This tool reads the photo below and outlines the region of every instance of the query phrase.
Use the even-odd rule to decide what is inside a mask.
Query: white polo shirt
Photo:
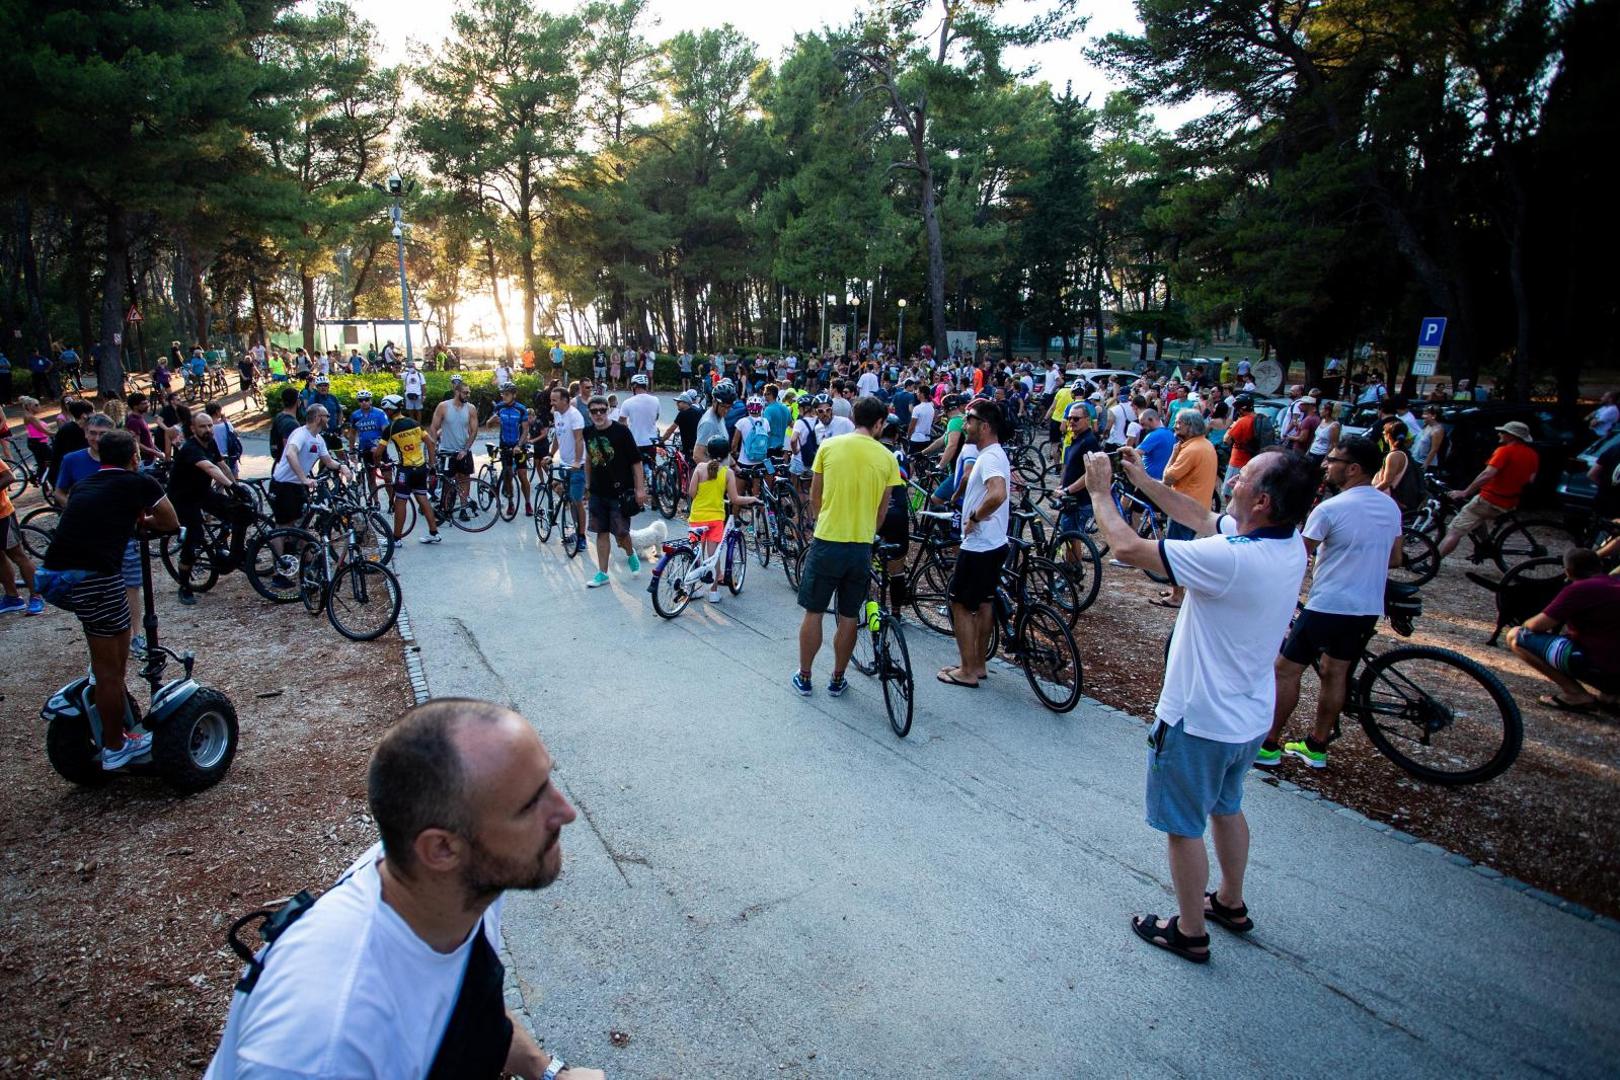
[[[1222,514],[1217,535],[1187,541],[1161,540],[1160,550],[1173,582],[1187,591],[1176,621],[1155,716],[1167,724],[1182,722],[1186,733],[1225,743],[1245,743],[1265,735],[1271,727],[1275,695],[1274,659],[1285,637],[1295,608],[1307,561],[1305,544],[1296,531],[1272,530],[1237,536],[1235,519]]]

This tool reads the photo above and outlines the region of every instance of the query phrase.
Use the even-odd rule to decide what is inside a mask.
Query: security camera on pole
[[[406,273],[404,237],[407,226],[403,219],[402,200],[410,185],[396,172],[389,176],[386,187],[373,183],[373,188],[393,197],[394,202],[390,210],[390,216],[393,224],[391,234],[396,241],[404,327],[404,336],[407,362],[413,361],[413,352],[408,287]]]

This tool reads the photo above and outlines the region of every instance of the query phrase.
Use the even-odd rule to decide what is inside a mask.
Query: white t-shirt
[[[936,408],[930,400],[923,398],[913,405],[911,412],[915,425],[911,437],[911,442],[926,444],[933,439],[932,430]]]
[[[1060,376],[1058,369],[1055,366],[1047,370],[1044,376],[1043,392],[1047,394],[1052,394],[1055,392]]]
[[[424,377],[420,372],[414,369],[410,369],[405,372],[402,377],[403,390],[406,396],[413,396],[420,397],[423,391]]]
[[[1010,463],[1005,451],[998,442],[980,450],[969,472],[962,510],[964,520],[972,516],[987,497],[987,483],[990,478],[998,476],[1010,487]],[[965,535],[961,545],[962,550],[977,552],[992,551],[1007,544],[1010,503],[1010,497]]]
[[[584,422],[576,409],[570,407],[554,413],[554,425],[553,430],[557,445],[555,463],[561,466],[572,467],[582,464],[581,445],[576,441],[580,437],[574,433],[582,431]]]
[[[494,371],[493,381],[494,385],[497,390],[503,385],[512,381],[512,370],[503,364],[497,366]]]
[[[1321,502],[1309,515],[1302,535],[1319,542],[1307,609],[1318,612],[1349,615],[1382,615],[1389,556],[1402,528],[1400,508],[1390,496],[1368,484],[1355,486]]]
[[[622,402],[621,411],[637,445],[643,447],[650,445],[657,434],[660,405],[658,398],[650,393],[634,393],[630,398]]]
[[[251,994],[234,994],[222,1041],[204,1080],[313,1080],[317,1078],[389,1078],[427,1075],[459,994],[476,933],[483,932],[498,950],[502,901],[498,898],[463,944],[450,954],[434,951],[383,899],[376,863],[382,852],[380,843],[363,854],[346,875],[274,943],[264,961],[264,970]]]
[[[878,374],[873,371],[867,371],[862,373],[857,381],[857,387],[860,395],[875,395],[879,387],[880,382]]]
[[[734,428],[738,441],[738,449],[737,456],[739,465],[753,465],[761,463],[756,459],[750,458],[747,453],[747,441],[756,424],[762,426],[768,431],[768,422],[762,417],[745,416],[738,419]]]
[[[1289,628],[1306,564],[1306,548],[1297,533],[1275,538],[1236,535],[1236,520],[1222,514],[1217,535],[1188,541],[1164,540],[1160,545],[1174,584],[1187,590],[1176,621],[1155,716],[1169,726],[1181,721],[1187,734],[1227,743],[1248,743],[1270,730],[1275,698],[1274,658]]]
[[[855,432],[855,427],[852,420],[845,417],[834,415],[829,421],[824,424],[817,420],[816,429],[818,442],[843,435]]]
[[[301,425],[288,436],[281,458],[275,464],[272,475],[273,480],[288,483],[300,483],[299,478],[285,458],[289,452],[296,454],[305,477],[310,476],[316,463],[325,451],[325,444],[320,435],[311,432],[307,426]]]

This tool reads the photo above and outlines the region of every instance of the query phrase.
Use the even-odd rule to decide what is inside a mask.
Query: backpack
[[[244,447],[234,427],[226,423],[226,457],[231,460],[238,460],[243,456]]]
[[[816,435],[814,422],[805,417],[798,422],[804,425],[804,432],[807,437],[800,440],[799,447],[801,462],[806,469],[812,468],[820,438]]]
[[[1246,449],[1252,454],[1275,444],[1277,440],[1275,425],[1270,415],[1256,410],[1254,413],[1253,438]]]
[[[762,462],[767,458],[769,450],[769,425],[760,417],[754,417],[752,421],[747,435],[743,441],[743,455],[753,462]]]

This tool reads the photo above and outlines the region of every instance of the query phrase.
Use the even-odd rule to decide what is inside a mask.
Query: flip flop
[[[979,688],[979,683],[962,681],[948,674],[946,670],[942,670],[936,675],[937,681],[949,685],[968,688]]]
[[[1176,603],[1169,602],[1166,598],[1155,598],[1148,601],[1149,605],[1172,610],[1179,610],[1181,605]]]
[[[1537,701],[1543,705],[1561,711],[1580,714],[1588,714],[1597,710],[1601,704],[1598,699],[1588,702],[1575,703],[1567,701],[1557,694],[1538,696]]]

